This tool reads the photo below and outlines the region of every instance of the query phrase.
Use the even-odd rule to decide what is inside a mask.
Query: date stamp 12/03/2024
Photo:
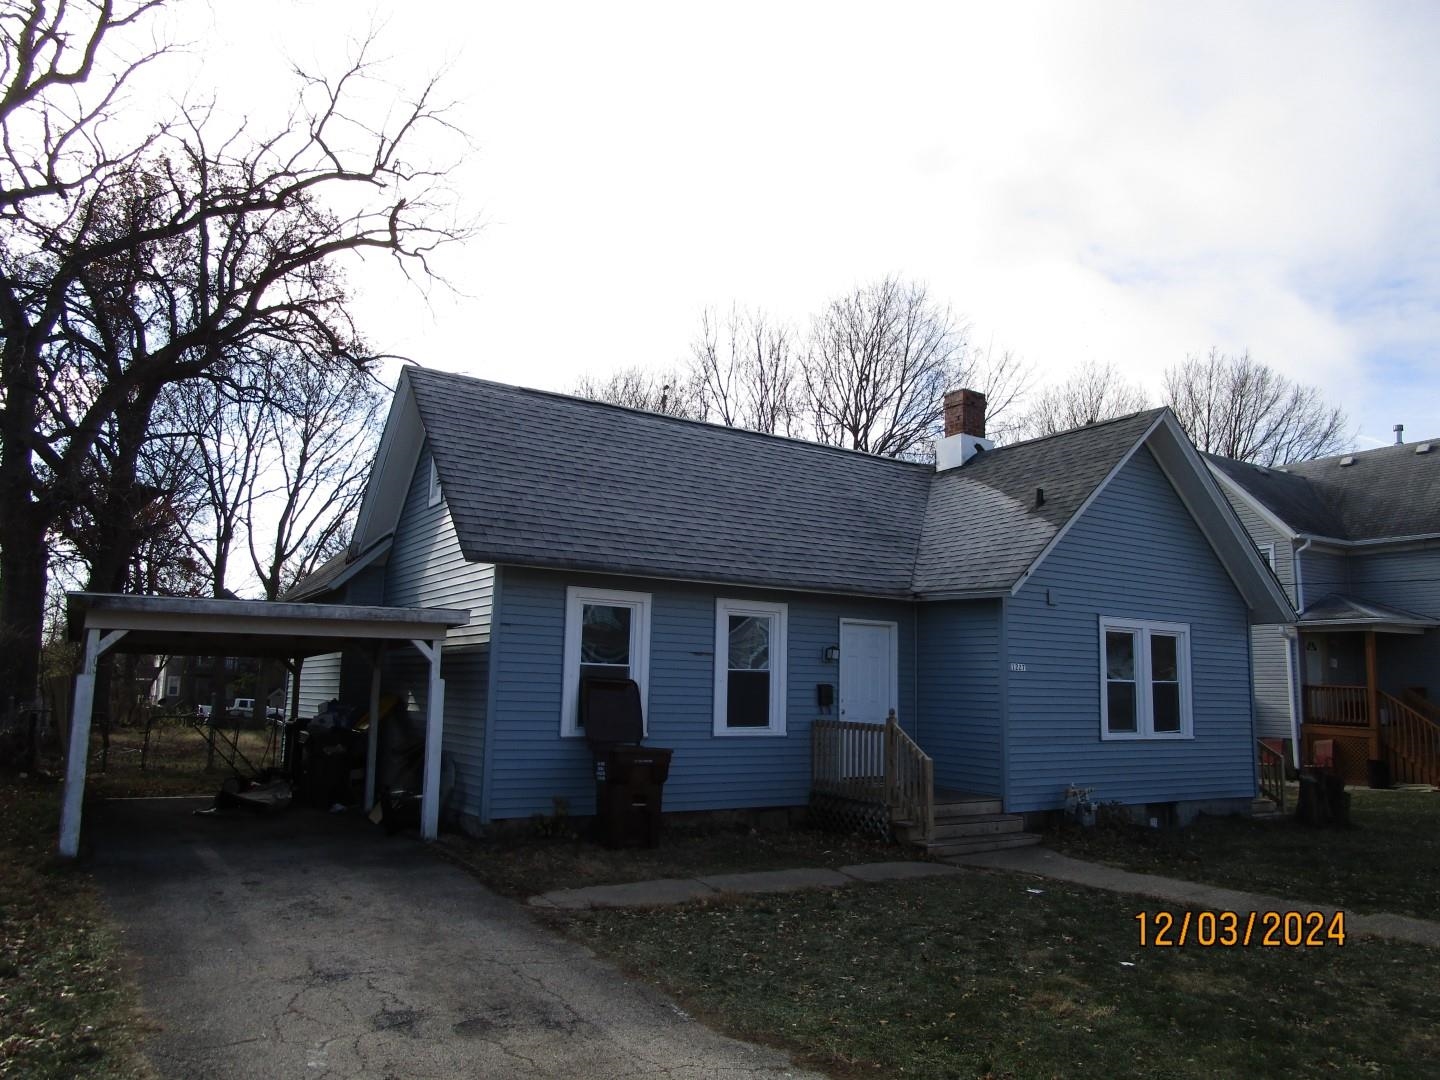
[[[1142,911],[1135,914],[1141,947],[1186,947],[1190,946],[1226,948],[1254,946],[1276,948],[1343,946],[1346,939],[1345,912],[1299,911],[1188,911],[1174,912],[1161,910],[1153,912]]]

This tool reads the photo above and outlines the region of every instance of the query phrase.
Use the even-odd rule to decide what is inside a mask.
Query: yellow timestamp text
[[[1141,911],[1134,916],[1138,926],[1140,947],[1244,947],[1253,946],[1279,948],[1343,946],[1346,939],[1345,912],[1301,911],[1161,911]]]

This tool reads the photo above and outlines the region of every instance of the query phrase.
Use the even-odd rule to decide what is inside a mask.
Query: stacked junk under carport
[[[219,729],[196,725],[232,771],[207,814],[242,807],[261,813],[287,809],[294,801],[338,813],[363,804],[370,717],[337,699],[325,702],[313,717],[270,720],[276,729],[277,766],[256,768]],[[586,676],[581,682],[579,699],[580,719],[592,757],[595,783],[594,839],[608,847],[655,847],[659,842],[664,791],[673,750],[643,746],[644,724],[639,686],[632,680]],[[391,832],[419,826],[424,757],[424,727],[398,708],[396,698],[381,698],[376,800],[368,816]]]

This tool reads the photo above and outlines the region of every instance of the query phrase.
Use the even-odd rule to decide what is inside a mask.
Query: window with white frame
[[[1273,571],[1275,570],[1275,543],[1268,543],[1266,544],[1257,545],[1259,552],[1269,568]]]
[[[714,694],[714,734],[728,736],[761,735],[784,735],[786,727],[785,708],[787,639],[787,610],[784,604],[718,599],[716,607],[716,636]]]
[[[578,736],[584,733],[579,716],[579,687],[582,676],[596,676],[633,679],[639,686],[643,713],[648,721],[648,669],[651,594],[573,587],[568,588],[564,649],[561,736]]]
[[[180,693],[180,676],[167,676],[166,687],[166,697],[178,697]]]
[[[1143,739],[1186,738],[1192,735],[1189,634],[1189,625],[1100,617],[1101,735],[1103,739]]]
[[[437,467],[434,459],[432,456],[429,462],[427,506],[432,507],[438,505],[441,499],[441,491]]]

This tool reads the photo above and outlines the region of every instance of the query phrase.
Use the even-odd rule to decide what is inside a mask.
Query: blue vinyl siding
[[[902,719],[914,711],[913,614],[909,604],[618,578],[595,577],[502,566],[495,636],[493,706],[489,731],[490,779],[486,795],[487,819],[513,818],[551,812],[555,798],[564,799],[571,814],[593,813],[591,758],[584,739],[559,737],[567,586],[579,585],[652,594],[647,744],[676,751],[663,799],[666,812],[803,805],[808,801],[811,769],[810,721],[817,715],[816,685],[838,683],[838,667],[823,660],[823,649],[838,643],[840,617],[863,618],[898,622],[900,713]],[[713,677],[716,600],[719,596],[788,604],[787,734],[783,737],[716,737],[713,733]]]
[[[918,606],[919,718],[915,738],[933,759],[937,787],[996,795],[1002,794],[1003,770],[1001,603],[992,601],[926,603]]]
[[[1222,488],[1242,524],[1258,548],[1270,545],[1274,546],[1274,572],[1293,604],[1297,599],[1295,585],[1294,551],[1292,541],[1252,508],[1249,503],[1231,491],[1227,485],[1221,484]]]
[[[1300,586],[1303,593],[1302,606],[1309,606],[1330,593],[1350,593],[1349,561],[1344,554],[1312,548],[1300,552],[1297,557],[1300,563]]]
[[[1292,738],[1292,697],[1287,653],[1292,646],[1280,627],[1267,625],[1251,627],[1257,737]]]
[[[1007,606],[1008,663],[1025,665],[1025,672],[1005,671],[1010,722],[1007,739],[1007,811],[1029,811],[1060,807],[1067,784],[1094,787],[1096,799],[1130,803],[1249,798],[1255,791],[1248,619],[1243,600],[1148,450],[1141,447]],[[1194,739],[1167,741],[1102,741],[1099,728],[1099,616],[1103,615],[1190,624]]]
[[[385,573],[383,601],[386,605],[454,608],[471,611],[470,623],[450,631],[442,652],[441,675],[446,684],[442,753],[446,812],[481,817],[481,786],[484,763],[494,572],[493,565],[465,561],[444,497],[436,506],[429,506],[430,453],[423,447],[400,515]],[[429,666],[414,648],[406,646],[386,653],[384,691],[401,697],[413,728],[423,731]]]
[[[1360,553],[1349,556],[1352,591],[1358,597],[1440,620],[1440,544],[1433,543],[1426,546],[1394,551]],[[1425,688],[1431,700],[1440,700],[1440,630],[1428,630],[1422,635],[1382,635],[1378,648],[1379,678],[1382,688],[1395,694],[1409,688]]]

